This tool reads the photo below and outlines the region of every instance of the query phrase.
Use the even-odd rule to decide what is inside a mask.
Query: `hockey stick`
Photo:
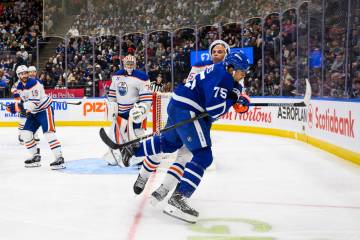
[[[86,96],[85,96],[82,98],[83,99],[77,102],[73,102],[63,101],[57,100],[53,100],[53,102],[61,103],[65,103],[71,105],[81,105],[86,98]]]
[[[209,114],[205,112],[194,117],[175,124],[171,126],[161,129],[158,133],[154,132],[135,139],[122,144],[118,144],[114,142],[110,139],[106,133],[104,128],[101,128],[99,133],[100,137],[106,145],[112,149],[120,149],[138,142],[153,136],[156,134],[162,133],[179,127],[205,117]]]
[[[52,102],[61,103],[65,103],[71,105],[81,105],[82,103],[82,101],[77,102],[73,102],[61,101],[54,101]]]
[[[281,107],[285,106],[294,107],[306,107],[309,103],[311,96],[311,86],[307,78],[306,80],[306,89],[304,98],[302,102],[294,103],[255,103],[248,105],[251,106],[270,106]],[[120,149],[130,145],[141,141],[145,139],[153,136],[158,133],[154,133],[148,134],[138,138],[122,144],[118,144],[114,142],[109,138],[104,129],[105,128],[101,128],[99,133],[100,137],[107,146],[113,149]],[[205,117],[209,114],[205,112],[199,115],[165,128],[161,129],[159,133],[160,133],[168,131],[184,125]]]
[[[71,105],[81,105],[82,103],[82,101],[77,102],[73,102],[61,101],[54,101],[52,102],[61,103],[65,103]],[[0,101],[0,105],[6,107],[7,107],[9,106],[5,104],[1,102]]]
[[[302,102],[288,103],[250,103],[249,106],[258,106],[279,107],[305,107],[309,104],[311,96],[311,86],[308,80],[309,79],[305,79],[306,83],[306,88],[304,98]]]

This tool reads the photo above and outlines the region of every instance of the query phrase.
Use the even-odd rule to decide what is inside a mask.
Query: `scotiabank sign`
[[[325,108],[325,109],[315,106],[315,110],[310,104],[309,109],[309,125],[308,123],[309,128],[315,127],[317,129],[336,134],[341,135],[352,138],[355,138],[355,131],[354,133],[355,121],[353,112],[354,111],[350,109],[344,112],[340,113],[334,108]]]
[[[360,152],[360,130],[359,126],[360,116],[360,102],[344,102],[317,100],[312,100],[310,105],[308,107],[308,118],[306,134],[313,137],[356,152]]]

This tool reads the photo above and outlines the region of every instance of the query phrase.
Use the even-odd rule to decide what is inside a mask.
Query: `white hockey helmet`
[[[29,66],[28,69],[29,72],[33,72],[32,71],[36,72],[37,71],[35,66]]]
[[[19,76],[21,73],[28,72],[28,70],[27,66],[23,65],[19,65],[21,66],[18,66],[16,70],[16,73],[18,77],[19,78],[21,77]]]
[[[127,55],[123,60],[124,69],[129,73],[127,74],[131,74],[136,67],[136,60],[135,56],[131,55]]]
[[[230,53],[230,47],[225,41],[221,40],[214,40],[216,41],[212,42],[209,48],[209,53],[210,57],[212,54],[212,50],[216,45],[220,45],[219,44],[224,46],[226,50],[225,58],[226,56],[226,55]]]

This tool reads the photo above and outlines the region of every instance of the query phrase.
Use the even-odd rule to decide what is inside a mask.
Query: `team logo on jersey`
[[[126,95],[128,91],[128,87],[126,83],[124,82],[120,82],[118,85],[118,91],[121,96],[125,96]]]

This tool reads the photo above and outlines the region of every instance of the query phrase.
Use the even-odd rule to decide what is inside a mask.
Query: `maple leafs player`
[[[46,94],[43,85],[35,78],[28,78],[28,69],[25,65],[21,65],[17,68],[16,73],[20,81],[16,87],[22,101],[13,103],[7,107],[7,111],[15,114],[19,112],[27,117],[21,134],[25,146],[32,156],[25,161],[25,167],[40,167],[41,156],[37,150],[37,144],[34,138],[34,134],[41,125],[44,135],[47,140],[54,155],[55,159],[50,165],[53,170],[65,168],[60,143],[55,134],[54,113],[53,107],[51,106],[52,98]]]
[[[109,131],[109,136],[118,143],[122,143],[142,135],[145,133],[146,123],[146,117],[150,109],[152,101],[152,93],[150,90],[150,82],[145,72],[136,69],[136,58],[131,55],[127,55],[123,60],[124,70],[118,70],[112,77],[112,82],[109,91],[108,97],[109,103],[108,108],[112,110],[113,121]],[[122,167],[121,154],[110,149],[110,152],[113,158],[107,159],[109,165],[118,165]]]
[[[176,159],[169,168],[165,177],[161,184],[151,195],[151,200],[150,202],[154,205],[163,200],[169,192],[175,188],[177,184],[180,180],[183,174],[186,162],[190,161],[192,157],[191,152],[184,146],[177,151]],[[216,40],[210,45],[209,50],[212,60],[202,61],[195,63],[190,72],[187,79],[187,82],[194,80],[195,76],[205,71],[205,69],[215,63],[222,62],[228,53],[230,53],[230,47],[225,41],[221,40]],[[140,171],[139,175],[141,176],[135,184],[134,187],[134,192],[139,195],[143,190],[147,181],[150,176],[150,174],[156,170],[160,163],[156,162],[149,163],[145,161]]]
[[[164,208],[164,213],[187,222],[195,223],[199,214],[197,211],[188,205],[187,201],[197,188],[200,183],[205,171],[211,164],[213,159],[212,155],[210,133],[211,122],[215,120],[228,111],[232,105],[237,112],[242,113],[248,111],[250,100],[241,94],[242,88],[239,82],[244,77],[249,66],[249,62],[246,56],[241,52],[235,52],[227,55],[224,61],[210,66],[203,72],[198,75],[191,81],[176,88],[169,103],[167,111],[168,115],[167,126],[171,126],[197,116],[204,112],[208,112],[208,117],[199,119],[172,130],[167,131],[134,145],[122,148],[124,154],[124,159],[130,158],[133,154],[138,157],[143,156],[147,156],[163,152],[166,153],[173,152],[184,146],[192,153],[192,159],[185,164],[184,173],[174,192],[168,201],[168,205]],[[141,178],[140,174],[137,178]]]

